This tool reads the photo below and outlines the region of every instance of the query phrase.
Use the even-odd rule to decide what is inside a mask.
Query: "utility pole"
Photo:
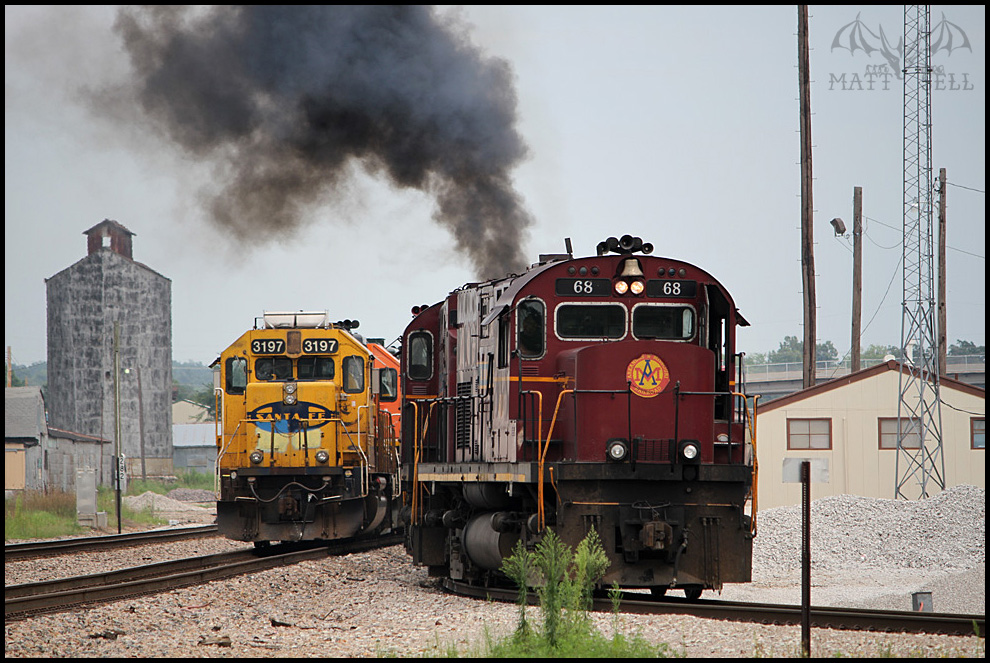
[[[801,152],[801,243],[804,320],[803,367],[803,388],[815,385],[816,358],[816,311],[814,255],[813,250],[812,148],[811,129],[808,5],[798,5],[799,19],[798,24]]]
[[[862,281],[862,187],[854,187],[853,208],[853,278],[852,311],[851,358],[850,372],[860,371],[861,365],[861,335]]]
[[[947,321],[946,298],[946,207],[947,177],[945,168],[941,168],[939,178],[939,212],[938,217],[939,231],[938,284],[938,367],[939,376],[946,376],[947,366]]]

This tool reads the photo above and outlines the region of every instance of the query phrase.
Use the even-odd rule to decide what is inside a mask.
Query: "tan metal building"
[[[773,400],[757,409],[758,509],[801,504],[801,483],[785,483],[783,473],[784,459],[825,459],[828,467],[829,483],[813,483],[811,489],[811,499],[842,494],[894,499],[897,480],[897,436],[900,368],[894,360]],[[940,378],[942,449],[945,489],[960,485],[973,485],[985,489],[985,390],[948,378]],[[905,494],[920,494],[920,488],[909,487]],[[929,492],[939,489],[929,483]],[[906,460],[900,459],[902,471]]]

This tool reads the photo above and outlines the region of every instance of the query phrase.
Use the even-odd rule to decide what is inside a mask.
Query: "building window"
[[[831,419],[787,419],[787,449],[792,450],[828,450],[832,448]]]
[[[885,449],[896,450],[898,438],[898,421],[901,421],[901,447],[907,449],[921,449],[921,438],[919,432],[918,419],[878,418],[879,432],[879,449]]]
[[[985,417],[971,418],[971,448],[976,449],[985,450]]]

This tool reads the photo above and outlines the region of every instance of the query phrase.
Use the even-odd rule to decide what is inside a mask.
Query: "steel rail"
[[[985,637],[985,615],[862,609],[854,608],[810,606],[812,627],[845,630],[957,635]],[[647,595],[624,592],[619,605],[619,612],[637,614],[679,614],[712,619],[782,625],[801,625],[802,606],[707,600],[692,601],[678,597],[651,598]],[[514,602],[518,600],[518,590],[480,587],[445,579],[444,586],[449,592],[479,598]],[[598,612],[613,612],[613,604],[610,598],[601,596],[593,599],[592,610]],[[535,605],[537,601],[536,594],[530,593],[527,598],[529,603]]]
[[[111,602],[120,599],[163,592],[309,560],[399,544],[402,539],[399,534],[384,537],[315,543],[285,544],[274,545],[262,551],[254,550],[188,558],[105,573],[53,581],[5,587],[5,620],[23,619],[33,615],[57,612],[94,603]]]
[[[133,533],[18,543],[5,545],[5,561],[32,558],[42,556],[72,554],[89,550],[97,550],[152,543],[160,543],[164,541],[217,536],[217,526],[215,525],[175,528],[164,530],[152,530]]]

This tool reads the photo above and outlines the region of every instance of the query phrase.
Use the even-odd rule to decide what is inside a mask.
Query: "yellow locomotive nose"
[[[336,403],[338,394],[335,385],[327,382],[299,383],[291,381],[283,383],[256,383],[247,386],[247,417],[254,441],[249,460],[254,463],[254,452],[268,454],[270,465],[274,467],[302,467],[319,463],[325,465],[337,458],[340,421],[337,412],[326,405]]]

